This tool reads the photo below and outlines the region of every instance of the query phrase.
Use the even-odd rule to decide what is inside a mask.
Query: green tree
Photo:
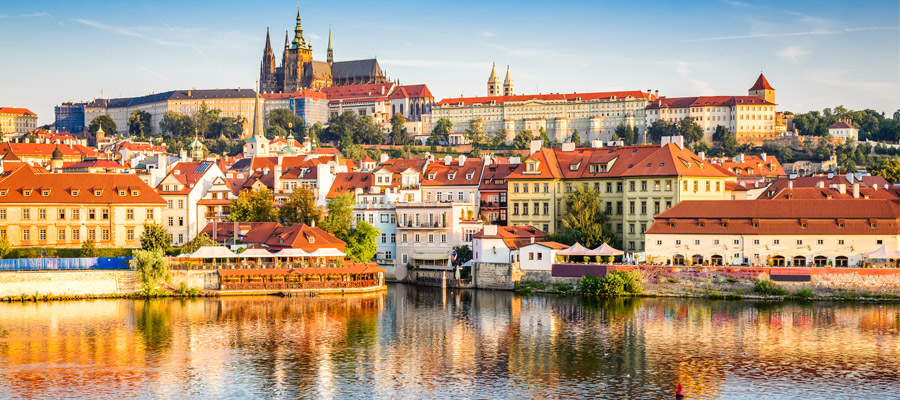
[[[536,140],[542,140],[542,146],[548,148],[553,148],[552,143],[546,131],[543,127],[539,127],[539,135]]]
[[[379,230],[367,222],[360,220],[354,228],[350,230],[348,238],[342,238],[347,243],[345,248],[348,259],[349,258],[355,262],[371,262],[377,252],[377,238],[380,234]]]
[[[327,141],[335,141],[340,140],[343,145],[346,138],[350,138],[353,143],[374,145],[384,143],[386,136],[380,124],[376,124],[371,115],[358,116],[354,111],[344,111],[346,112],[332,118],[320,139]]]
[[[624,141],[625,145],[632,145],[636,144],[637,140],[637,132],[633,127],[629,125],[619,124],[615,130],[615,134]]]
[[[287,137],[287,131],[280,126],[274,125],[267,128],[264,135],[267,139],[272,140],[278,137]]]
[[[150,251],[155,251],[157,250],[164,251],[169,248],[172,241],[172,236],[165,228],[162,224],[158,224],[144,223],[140,241],[142,249]]]
[[[218,246],[219,244],[213,240],[205,233],[201,233],[188,242],[183,245],[181,249],[182,254],[191,254],[195,252],[202,247],[211,246]]]
[[[99,130],[100,126],[102,126],[105,134],[109,136],[110,135],[117,135],[117,127],[115,123],[111,117],[107,114],[103,114],[98,116],[93,119],[89,125],[88,130],[92,136]]]
[[[202,101],[198,110],[193,116],[192,121],[197,133],[203,137],[211,137],[213,125],[220,119],[221,110],[215,109],[209,109],[208,105],[204,101]]]
[[[311,190],[305,187],[300,187],[295,189],[284,203],[279,210],[279,219],[283,225],[304,224],[311,225],[321,219],[323,212],[321,207],[317,205],[315,193]]]
[[[11,252],[12,248],[11,244],[6,236],[2,236],[1,238],[0,236],[0,259],[5,258]]]
[[[163,134],[168,134],[172,136],[181,138],[193,136],[194,132],[194,124],[191,118],[185,114],[169,111],[163,115],[163,117],[159,123],[159,127]]]
[[[570,138],[570,142],[575,143],[576,147],[581,145],[582,144],[580,136],[578,131],[575,129],[572,134]]]
[[[718,125],[713,135],[713,141],[716,141],[720,143],[725,156],[733,156],[738,153],[738,146],[737,139],[731,131],[722,125]]]
[[[244,125],[246,121],[243,116],[239,116],[235,117],[223,117],[213,123],[210,128],[210,133],[209,137],[218,138],[223,138],[230,140],[240,139],[243,133]]]
[[[678,133],[684,137],[686,144],[691,144],[703,141],[703,128],[691,117],[684,117],[678,124]]]
[[[392,145],[399,146],[403,146],[408,145],[410,141],[410,137],[404,125],[407,121],[400,113],[396,113],[391,119],[391,141]]]
[[[497,147],[501,146],[506,142],[507,138],[507,132],[504,128],[500,128],[502,129],[497,130],[494,134],[490,136],[490,143],[492,147]]]
[[[473,253],[471,249],[468,245],[462,245],[453,247],[453,252],[456,253],[456,257],[453,261],[453,266],[459,267],[469,261],[473,259]]]
[[[230,204],[231,213],[229,217],[229,221],[240,222],[273,222],[277,221],[277,213],[273,207],[274,203],[273,192],[263,187],[250,191],[242,191],[237,199],[233,199]]]
[[[452,131],[452,122],[445,118],[440,118],[434,126],[430,140],[430,144],[438,145],[449,144],[449,136]]]
[[[80,253],[81,257],[96,257],[98,256],[94,241],[90,239],[87,239],[82,242]]]
[[[513,141],[513,147],[517,149],[530,149],[530,142],[534,139],[532,133],[528,130],[521,130],[515,137]]]
[[[129,117],[128,126],[128,130],[130,135],[138,136],[142,138],[151,133],[151,113],[141,110],[134,110]]]
[[[580,185],[566,197],[566,206],[567,213],[563,220],[563,228],[576,236],[581,244],[589,248],[593,248],[605,242],[613,241],[614,237],[604,232],[604,226],[607,222],[607,216],[602,208],[603,203],[599,192],[590,189],[587,184]]]
[[[647,128],[647,135],[652,142],[656,143],[660,143],[662,137],[669,136],[674,136],[678,134],[677,127],[676,125],[671,124],[667,121],[663,119],[655,121]]]
[[[286,132],[291,135],[298,137],[302,140],[306,135],[306,127],[303,119],[287,108],[279,108],[269,111],[267,118],[267,122],[270,127],[279,126]]]
[[[466,138],[469,142],[474,148],[478,148],[482,147],[485,143],[484,128],[484,121],[480,119],[476,119],[469,122],[469,128],[466,129],[465,134]]]
[[[870,168],[870,172],[874,175],[881,176],[891,184],[900,182],[900,158],[890,157],[882,158],[878,162]]]
[[[353,223],[353,206],[355,201],[352,193],[348,192],[334,197],[328,201],[327,205],[328,213],[321,225],[322,229],[326,230],[342,240],[349,238]]]
[[[149,294],[163,281],[169,276],[169,267],[164,255],[163,251],[159,250],[152,251],[148,250],[135,250],[132,254],[132,265],[135,271],[142,283],[145,294]]]
[[[313,146],[319,147],[320,143],[320,138],[324,132],[325,128],[321,122],[317,122],[308,129],[308,134],[311,142]]]

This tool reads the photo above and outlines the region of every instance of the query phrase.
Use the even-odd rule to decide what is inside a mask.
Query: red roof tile
[[[856,127],[846,121],[842,120],[839,120],[833,124],[828,127],[827,129],[857,129]]]
[[[374,182],[374,174],[369,172],[349,172],[345,173],[340,173],[336,174],[335,179],[331,186],[326,198],[332,198],[345,193],[355,193],[356,189],[362,189],[363,193],[368,193]]]
[[[754,84],[749,90],[753,91],[756,90],[775,90],[769,83],[762,72]]]
[[[458,98],[451,98],[443,99],[436,104],[438,106],[451,105],[492,104],[502,104],[506,102],[523,102],[531,100],[566,102],[602,100],[614,98],[621,99],[629,97],[653,100],[653,96],[649,93],[640,91],[620,91],[618,92],[604,92],[582,93],[558,94],[519,95],[509,96],[493,96]]]
[[[138,177],[132,174],[49,173],[43,173],[26,164],[0,179],[0,188],[9,190],[5,196],[0,196],[0,203],[55,203],[78,204],[166,204],[165,200]],[[32,191],[29,196],[24,195],[28,190]],[[43,194],[44,190],[49,190],[48,196]],[[96,195],[95,190],[100,190],[100,196]],[[119,195],[121,190],[125,191],[124,196]],[[132,191],[137,191],[138,195],[133,195]]]
[[[12,114],[23,115],[36,116],[36,114],[25,108],[5,107],[0,107],[0,114]]]
[[[421,186],[478,186],[481,179],[482,169],[485,161],[481,158],[467,158],[461,167],[458,159],[452,159],[450,165],[446,165],[444,160],[438,160],[429,164],[425,171]]]
[[[707,107],[716,107],[740,105],[775,105],[756,96],[700,96],[696,97],[661,97],[647,106],[647,109],[674,108]]]

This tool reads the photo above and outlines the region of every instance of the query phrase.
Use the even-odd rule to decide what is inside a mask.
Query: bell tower
[[[496,73],[495,64],[493,64],[492,68],[487,84],[487,96],[497,96],[501,95],[500,90],[500,83]]]

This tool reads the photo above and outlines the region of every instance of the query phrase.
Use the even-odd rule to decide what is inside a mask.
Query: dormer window
[[[309,239],[309,243],[315,243],[315,236],[309,236],[308,239]]]
[[[50,190],[42,190],[42,196],[46,197],[50,195]]]
[[[139,196],[139,190],[132,190],[131,192],[132,196],[136,197]]]
[[[474,174],[472,173],[470,173],[466,175],[466,180],[472,180],[474,176]]]
[[[0,196],[6,196],[7,194],[7,190],[0,190]]]
[[[536,172],[537,170],[537,162],[530,162],[528,163],[527,164],[527,171],[530,172]]]
[[[100,197],[102,194],[102,190],[96,190],[95,189],[94,194],[96,197]]]
[[[72,190],[71,193],[72,196],[74,197],[79,195],[79,190]]]
[[[31,192],[33,191],[30,190],[23,190],[23,195],[26,196],[31,196]]]
[[[452,174],[448,174],[448,180],[454,180],[455,178],[455,173],[450,173]]]
[[[127,191],[125,190],[119,190],[119,196],[123,196],[123,197],[127,195]]]
[[[433,180],[437,177],[436,176],[435,174],[429,174],[428,180],[429,178],[429,180]]]

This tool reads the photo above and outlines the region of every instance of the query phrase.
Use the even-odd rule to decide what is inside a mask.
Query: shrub
[[[137,274],[143,285],[145,293],[151,293],[159,283],[168,277],[169,273],[169,267],[167,262],[163,255],[163,251],[158,251],[136,250],[132,262]]]
[[[811,288],[803,288],[794,294],[794,297],[805,299],[809,299],[814,297],[816,296],[813,289]]]
[[[774,282],[770,280],[766,279],[767,280],[761,280],[756,282],[754,286],[754,292],[761,295],[766,296],[782,296],[787,293],[785,289],[779,286]]]
[[[583,294],[598,296],[615,296],[629,294],[639,294],[643,292],[642,277],[637,271],[611,271],[605,277],[589,276],[583,276],[579,281],[579,288]]]

